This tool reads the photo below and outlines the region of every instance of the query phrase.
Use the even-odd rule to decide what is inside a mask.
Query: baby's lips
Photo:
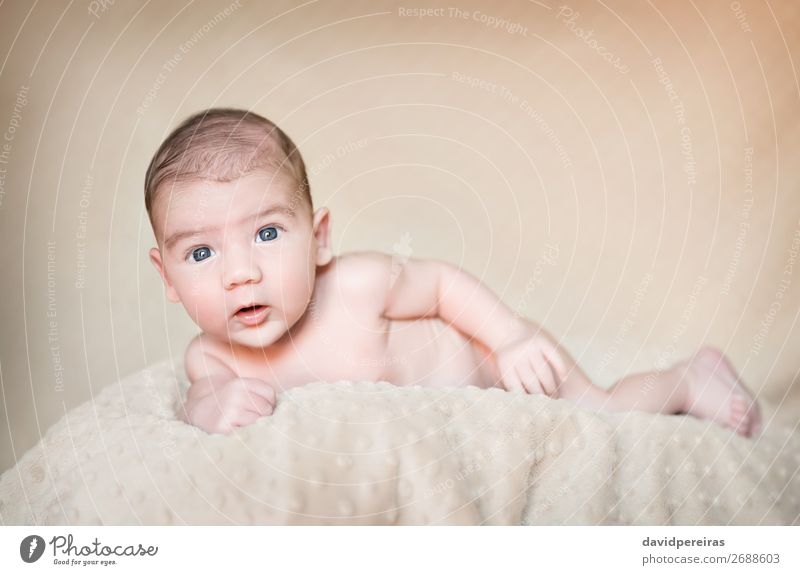
[[[261,306],[268,307],[263,304],[258,303],[254,302],[250,302],[248,303],[244,303],[237,306],[233,309],[232,315],[235,316],[245,309],[250,308]]]
[[[271,309],[270,307],[262,304],[253,304],[255,305],[246,306],[238,309],[234,316],[239,322],[249,326],[257,326],[264,322],[269,314]]]

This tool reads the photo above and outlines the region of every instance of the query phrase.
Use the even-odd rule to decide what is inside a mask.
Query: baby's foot
[[[737,373],[723,353],[715,347],[704,346],[691,358],[683,364],[688,393],[684,411],[702,419],[710,420],[732,429],[742,436],[750,436],[760,429],[760,412],[757,402],[740,381]]]

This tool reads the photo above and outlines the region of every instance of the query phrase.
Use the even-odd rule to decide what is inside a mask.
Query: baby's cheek
[[[313,278],[305,266],[295,264],[292,269],[283,274],[282,289],[282,297],[287,304],[287,308],[302,310],[306,305],[313,290]]]
[[[213,329],[225,324],[226,314],[224,306],[224,299],[223,295],[214,290],[205,289],[201,290],[196,285],[187,307],[190,314],[196,323],[204,328]]]

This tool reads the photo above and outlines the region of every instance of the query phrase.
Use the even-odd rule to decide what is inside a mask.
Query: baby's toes
[[[742,417],[737,427],[736,428],[736,432],[740,435],[744,437],[748,437],[751,432],[751,418],[750,414],[746,412]]]
[[[748,437],[757,434],[760,430],[760,413],[758,403],[754,400],[752,400],[748,405],[747,415],[748,423]]]
[[[748,420],[747,405],[741,396],[737,395],[734,395],[731,400],[730,409],[730,427],[742,434],[743,430],[746,432],[745,428]]]
[[[752,435],[758,434],[761,429],[761,421],[760,412],[758,406],[754,403],[750,410],[750,431]]]

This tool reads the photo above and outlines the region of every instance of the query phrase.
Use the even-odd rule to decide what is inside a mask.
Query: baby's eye
[[[192,261],[199,262],[207,259],[214,255],[213,251],[209,248],[205,246],[199,247],[192,250],[189,256]]]
[[[265,226],[258,231],[256,241],[267,242],[275,240],[278,236],[278,229],[274,226]]]

